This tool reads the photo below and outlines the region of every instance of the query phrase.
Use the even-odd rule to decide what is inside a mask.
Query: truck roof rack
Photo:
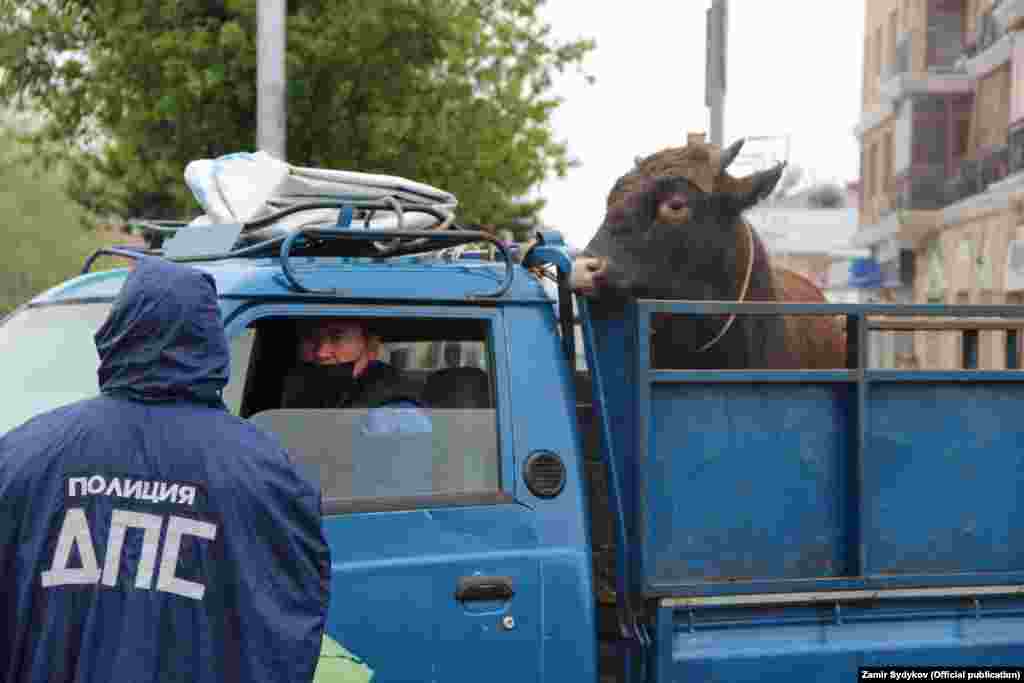
[[[293,255],[382,259],[421,254],[466,244],[486,242],[495,246],[506,266],[502,284],[494,292],[466,295],[470,298],[496,298],[506,294],[512,283],[514,274],[513,259],[506,243],[483,231],[465,229],[455,223],[452,215],[433,205],[404,203],[390,197],[384,200],[318,201],[292,204],[270,215],[245,223],[219,225],[205,224],[190,224],[174,221],[135,220],[131,223],[167,238],[160,248],[145,249],[121,246],[100,248],[86,259],[81,272],[86,274],[102,254],[135,259],[145,255],[157,256],[178,262],[208,262],[247,257],[279,257],[284,276],[292,288],[299,292],[335,295],[334,290],[310,290],[298,280],[289,260]],[[338,218],[334,225],[315,225],[292,227],[275,226],[282,218],[300,212],[319,209],[338,209]],[[394,211],[398,218],[399,230],[369,229],[370,221],[376,211]],[[433,226],[416,230],[404,230],[406,213],[427,213],[438,221]],[[358,228],[351,226],[358,209],[365,226]]]

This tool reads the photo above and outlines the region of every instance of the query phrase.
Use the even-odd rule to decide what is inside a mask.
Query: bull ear
[[[725,171],[738,155],[742,148],[745,142],[745,139],[741,138],[721,152],[718,172],[721,173]]]
[[[772,168],[758,172],[744,178],[733,184],[734,191],[730,193],[732,199],[730,208],[737,212],[741,212],[751,207],[769,196],[775,188],[781,177],[787,162],[781,162]]]

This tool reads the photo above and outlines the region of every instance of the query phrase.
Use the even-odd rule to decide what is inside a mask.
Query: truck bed
[[[659,680],[683,680],[682,672],[699,680],[760,680],[770,672],[806,671],[796,679],[829,680],[869,663],[994,664],[1024,661],[1024,506],[1018,493],[1024,468],[1024,373],[1017,371],[901,372],[866,368],[867,306],[759,305],[845,315],[859,350],[849,368],[832,371],[690,371],[651,368],[648,363],[650,316],[655,313],[731,312],[754,305],[639,302],[612,317],[580,311],[594,343],[587,359],[605,393],[580,406],[581,426],[592,454],[602,427],[611,435],[611,453],[588,458],[596,571],[624,573],[630,594],[642,604],[658,656]],[[614,528],[606,493],[598,492],[613,457],[625,514],[626,567],[616,566],[602,541]],[[914,315],[935,312],[940,307],[911,307]],[[971,306],[970,315],[986,314]]]

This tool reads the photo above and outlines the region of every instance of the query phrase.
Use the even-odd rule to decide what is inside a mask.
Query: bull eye
[[[675,194],[659,202],[657,213],[659,222],[680,224],[686,222],[690,217],[691,213],[688,200],[685,196]]]

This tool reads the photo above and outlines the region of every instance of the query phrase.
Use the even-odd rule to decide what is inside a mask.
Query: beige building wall
[[[893,161],[896,117],[891,115],[885,121],[865,133],[862,139],[862,185],[860,215],[861,224],[874,224],[880,221],[882,213],[893,206],[894,196],[893,180],[894,176],[894,165]]]
[[[1005,288],[1006,258],[1011,240],[1024,239],[1024,226],[1019,208],[1012,207],[974,212],[963,217],[960,222],[948,225],[920,244],[915,254],[918,266],[915,279],[915,301],[919,303],[938,303],[950,305],[1022,303],[1024,292],[1007,292]],[[962,356],[962,335],[957,333],[916,332],[915,347],[921,367],[929,369],[960,369]],[[979,336],[978,362],[981,369],[1005,369],[1006,333],[1002,331],[980,331]]]
[[[923,238],[916,228],[908,239],[915,249],[914,301],[918,303],[967,304],[1024,304],[1024,291],[1005,291],[1006,258],[1011,240],[1024,239],[1024,191],[1010,207],[968,210],[964,208],[981,202],[969,198],[943,211],[934,212],[934,230]],[[895,58],[897,43],[910,35],[909,72],[920,75],[927,73],[928,45],[927,15],[928,0],[866,0],[862,97],[862,121],[885,110],[879,87]],[[1011,111],[1015,86],[1020,91],[1021,75],[1015,76],[1011,64],[1005,64],[973,83],[974,109],[969,123],[954,132],[958,149],[965,150],[967,159],[982,160],[994,150],[1007,144],[1009,123],[1017,117]],[[864,226],[878,226],[890,207],[894,194],[891,142],[896,131],[896,117],[890,117],[865,131],[861,139],[861,172],[862,198],[860,222]],[[916,366],[931,369],[954,369],[962,367],[962,336],[961,332],[938,333],[930,331],[913,333]],[[979,367],[997,369],[1005,368],[1006,332],[982,330],[979,334]],[[973,41],[983,16],[1001,0],[963,0],[963,38],[965,46]],[[930,222],[923,211],[916,220]],[[1024,33],[1018,33],[1017,41],[1024,39]]]
[[[1007,141],[1008,123],[1010,119],[1010,108],[1012,84],[1010,64],[1005,64],[977,82],[975,86],[975,101],[972,119],[969,150],[975,155],[982,153],[987,149],[1004,145]]]
[[[881,103],[879,88],[880,82],[880,75],[884,67],[891,62],[894,55],[896,38],[905,29],[904,20],[900,18],[904,5],[913,6],[924,0],[868,0],[866,10],[864,57],[864,70],[862,88],[862,108],[866,113],[877,109]],[[896,28],[895,34],[892,27]]]

